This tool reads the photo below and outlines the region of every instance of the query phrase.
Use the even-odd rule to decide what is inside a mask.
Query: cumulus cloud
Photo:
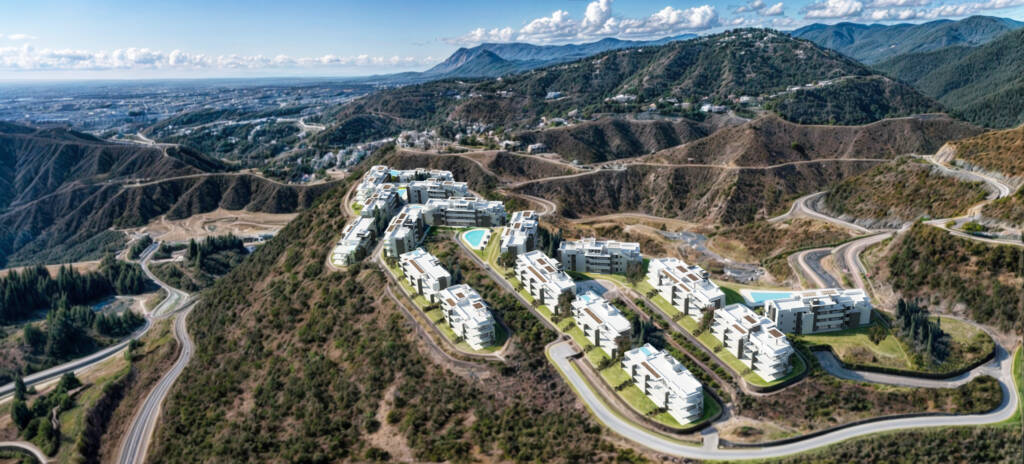
[[[433,57],[421,58],[393,56],[389,57],[374,57],[367,55],[344,57],[330,54],[317,57],[292,57],[285,55],[272,56],[235,54],[212,56],[177,50],[166,52],[144,48],[128,48],[109,51],[92,51],[68,49],[38,49],[29,44],[13,47],[0,47],[0,70],[85,70],[206,69],[248,69],[342,67],[375,66],[380,67],[409,67],[433,64],[439,61]]]
[[[28,34],[20,33],[15,33],[13,34],[0,34],[0,39],[5,39],[13,41],[17,41],[32,40],[36,39],[37,37]]]
[[[564,42],[611,37],[634,38],[650,38],[704,30],[721,25],[717,11],[713,6],[705,5],[681,9],[667,6],[649,16],[640,18],[617,17],[612,10],[612,0],[595,0],[587,4],[582,19],[576,19],[566,10],[556,10],[549,15],[531,20],[517,30],[508,27],[491,29],[477,28],[459,37],[443,39],[448,43],[456,45],[475,45],[483,42],[498,41],[506,42],[513,41],[544,43]]]
[[[804,9],[806,18],[824,19],[847,18],[857,17],[864,11],[864,7],[863,3],[857,0],[823,0],[825,1],[809,4]]]

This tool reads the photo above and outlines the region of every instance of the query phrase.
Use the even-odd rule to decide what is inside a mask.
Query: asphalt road
[[[568,341],[549,344],[548,353],[557,368],[577,393],[580,399],[602,424],[621,436],[659,453],[671,456],[693,459],[721,460],[726,459],[766,459],[804,452],[866,435],[911,428],[982,425],[1000,422],[1011,417],[1019,405],[1017,389],[1007,381],[1012,381],[1012,362],[1003,349],[994,362],[999,381],[1004,394],[1002,403],[993,411],[983,414],[948,416],[927,416],[884,420],[844,428],[788,444],[755,448],[719,449],[713,446],[694,447],[686,445],[645,429],[623,419],[610,410],[570,364],[567,358],[576,352]]]
[[[173,385],[190,360],[194,351],[194,347],[186,326],[187,317],[191,310],[179,311],[194,302],[190,294],[170,286],[153,275],[148,267],[149,260],[159,244],[154,242],[144,253],[141,260],[142,269],[146,275],[160,286],[168,293],[168,297],[152,312],[155,317],[163,318],[177,312],[174,322],[174,335],[181,347],[179,356],[172,368],[160,380],[147,396],[141,408],[134,417],[130,426],[128,435],[123,438],[118,462],[124,464],[144,463],[147,450],[160,413],[162,403]]]
[[[840,282],[832,275],[825,270],[820,261],[832,253],[832,248],[819,249],[806,250],[796,254],[795,259],[804,274],[820,288],[842,288]]]
[[[36,458],[41,463],[46,463],[53,460],[47,456],[33,443],[24,441],[0,441],[0,449],[9,448],[15,448],[27,452]]]
[[[192,310],[188,310],[179,313],[174,322],[174,335],[182,347],[179,357],[171,369],[160,380],[156,386],[147,396],[141,408],[136,414],[127,434],[123,439],[118,462],[124,464],[144,463],[148,446],[161,410],[161,405],[174,383],[186,367],[194,352],[194,347],[186,326],[187,317]]]

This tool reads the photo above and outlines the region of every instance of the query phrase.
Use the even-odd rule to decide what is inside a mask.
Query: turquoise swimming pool
[[[748,301],[752,304],[759,304],[769,300],[787,298],[791,296],[792,292],[786,291],[747,291]]]
[[[481,248],[481,243],[487,232],[487,229],[475,229],[465,233],[464,237],[466,241],[471,247],[476,248]]]

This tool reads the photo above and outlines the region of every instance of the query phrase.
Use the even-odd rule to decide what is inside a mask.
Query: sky
[[[552,44],[592,41],[603,38],[650,39],[687,33],[708,34],[737,27],[769,27],[787,31],[811,23],[861,22],[870,23],[923,22],[938,19],[957,19],[976,14],[1024,19],[1024,0],[586,0],[530,1],[458,0],[437,2],[381,0],[365,1],[281,0],[148,2],[109,0],[0,0],[0,80],[185,78],[295,76],[357,76],[427,69],[461,47],[470,47],[483,42],[522,42]]]

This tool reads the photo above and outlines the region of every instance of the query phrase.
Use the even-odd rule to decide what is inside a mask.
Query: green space
[[[358,216],[363,208],[363,206],[358,202],[353,202],[351,206],[354,213]]]
[[[1024,344],[1014,352],[1012,372],[1015,384],[1018,391],[1018,399],[1024,403]],[[1024,414],[1024,404],[1019,403],[1016,412],[1004,423],[1015,424],[1021,424],[1022,420],[1022,414]]]
[[[477,351],[466,342],[460,340],[448,323],[444,321],[443,311],[428,301],[424,296],[417,293],[404,277],[404,274],[399,267],[393,267],[385,265],[389,272],[399,283],[408,295],[412,295],[412,300],[417,307],[430,322],[435,325],[446,338],[461,351],[472,353],[492,353],[501,349],[507,341],[509,334],[505,326],[499,323],[495,323],[495,343]]]

